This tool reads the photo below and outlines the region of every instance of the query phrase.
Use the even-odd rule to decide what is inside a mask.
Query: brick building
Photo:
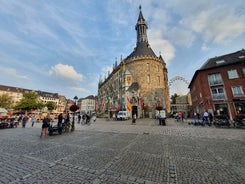
[[[244,96],[245,88],[245,50],[243,49],[236,52],[221,56],[208,59],[200,69],[196,71],[193,77],[189,86],[192,101],[193,111],[202,114],[205,110],[215,115],[218,114],[226,114],[232,119],[238,114],[245,114],[245,94]]]
[[[137,23],[135,27],[137,34],[137,41],[136,46],[132,53],[124,59],[121,58],[120,64],[114,63],[113,70],[104,80],[100,79],[98,86],[98,107],[101,112],[115,112],[119,110],[127,110],[129,114],[137,114],[138,117],[143,117],[154,116],[156,107],[158,106],[163,108],[170,112],[170,106],[168,82],[168,74],[165,62],[161,56],[157,57],[151,48],[148,42],[147,33],[148,26],[144,18],[140,6],[140,10]]]

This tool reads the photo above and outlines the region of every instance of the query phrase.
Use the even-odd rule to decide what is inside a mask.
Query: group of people
[[[213,117],[212,113],[205,111],[201,116],[199,113],[194,113],[194,123],[192,124],[197,125],[201,125],[205,126],[206,125],[211,126],[213,122]]]
[[[46,117],[44,117],[42,124],[42,126],[40,138],[44,135],[47,136],[48,134],[49,129],[50,125],[53,121],[54,120],[50,117],[49,113]],[[70,122],[70,114],[68,113],[60,113],[58,116],[58,121],[57,125],[60,129],[61,128],[65,125],[69,124]]]
[[[70,124],[71,123],[70,118],[71,120],[71,116],[69,112],[67,113],[60,113],[58,116],[58,121],[57,125],[60,129],[61,128]],[[48,135],[48,130],[51,123],[53,121],[49,114],[43,119],[43,121],[42,128],[40,137]],[[81,117],[80,113],[78,116],[73,116],[74,119],[72,120],[75,122],[83,124],[89,124],[90,122],[91,117],[87,114],[83,114]],[[93,116],[93,120],[95,123],[96,119],[96,116]]]
[[[184,112],[179,111],[179,112],[175,114],[175,118],[177,122],[184,122],[187,118],[186,113]]]
[[[25,128],[28,121],[31,121],[32,124],[30,125],[33,127],[37,120],[36,116],[34,115],[30,116],[26,115],[22,115],[22,114],[20,115],[15,117],[13,121],[16,122],[18,123],[16,124],[22,124],[22,128]]]

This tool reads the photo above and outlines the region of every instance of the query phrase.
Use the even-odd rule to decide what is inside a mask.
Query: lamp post
[[[77,109],[77,108],[74,108],[73,114],[73,118],[71,131],[74,131],[75,129],[75,113]],[[76,95],[74,98],[74,106],[76,107],[77,106],[76,102],[77,103],[78,98]]]

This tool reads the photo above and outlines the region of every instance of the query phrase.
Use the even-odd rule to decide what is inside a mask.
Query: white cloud
[[[150,30],[149,31],[149,42],[151,46],[151,47],[154,51],[157,56],[161,53],[162,56],[166,63],[169,64],[169,63],[175,56],[175,49],[173,45],[167,40],[163,39],[163,31],[159,29],[152,29]]]
[[[201,46],[201,50],[204,51],[208,51],[209,49],[209,48],[205,43]]]
[[[199,12],[197,12],[195,16],[191,15],[192,16],[183,16],[181,21],[181,25],[187,28],[189,28],[200,35],[206,43],[213,42],[213,43],[222,44],[229,42],[233,40],[239,36],[245,33],[245,16],[243,15],[239,15],[236,10],[237,7],[224,4],[220,5],[212,6],[211,7],[212,3],[209,7]]]
[[[29,80],[29,79],[26,75],[22,75],[17,72],[16,69],[12,68],[7,68],[9,67],[2,68],[1,66],[0,71],[1,75],[3,76],[7,76],[13,78],[11,79],[22,80]]]
[[[169,38],[169,40],[170,40],[175,44],[183,47],[184,46],[188,48],[192,46],[194,41],[195,41],[195,37],[196,38],[192,31],[188,30],[184,28],[180,29],[179,27],[175,27],[171,29],[168,32],[167,38]]]
[[[51,68],[49,72],[50,75],[59,77],[64,79],[67,80],[74,82],[79,82],[83,81],[83,75],[76,72],[74,68],[73,67],[73,66],[66,65],[62,64],[58,64],[52,67]]]

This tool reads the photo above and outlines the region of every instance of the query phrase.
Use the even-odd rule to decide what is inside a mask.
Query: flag
[[[97,112],[98,110],[98,100],[96,99],[95,104],[95,108]]]
[[[132,109],[132,105],[129,98],[127,96],[127,108],[130,112]]]
[[[139,105],[143,111],[144,106],[143,108],[143,100],[142,96],[140,96]]]

